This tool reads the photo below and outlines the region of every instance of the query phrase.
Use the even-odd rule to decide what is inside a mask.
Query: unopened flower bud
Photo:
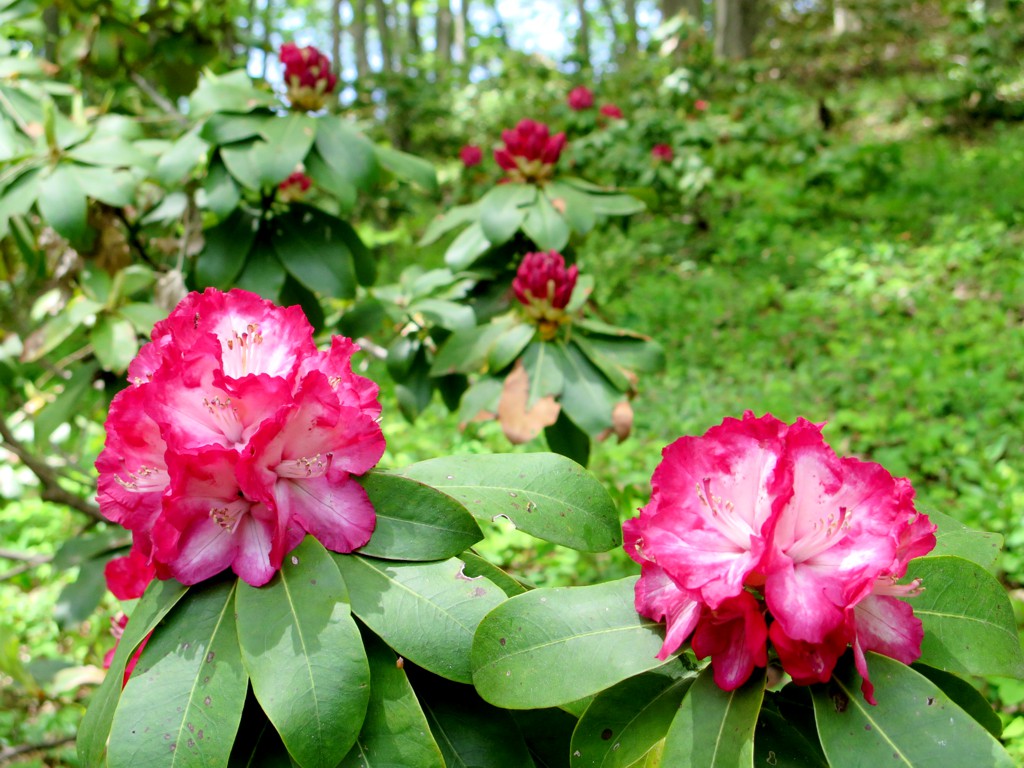
[[[582,111],[591,108],[594,103],[593,93],[585,86],[578,86],[570,91],[567,98],[568,107],[575,111]]]
[[[331,70],[331,61],[314,46],[299,47],[292,43],[286,43],[280,48],[279,59],[285,67],[284,79],[288,89],[288,97],[293,108],[304,111],[315,111],[323,108],[327,102],[327,96],[333,92],[337,83],[337,78]]]
[[[542,182],[550,177],[554,166],[557,162],[566,142],[565,133],[559,133],[551,136],[547,125],[527,119],[519,121],[515,129],[507,129],[502,132],[504,146],[495,150],[494,157],[499,166],[508,171],[510,180],[524,182]]]
[[[513,291],[517,299],[525,308],[527,315],[539,325],[545,338],[552,338],[558,326],[568,321],[565,309],[569,303],[578,278],[578,266],[566,267],[564,258],[559,252],[553,251],[528,253],[523,259],[512,282]]]

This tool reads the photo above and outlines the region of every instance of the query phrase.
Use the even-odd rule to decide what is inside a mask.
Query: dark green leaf
[[[598,347],[589,343],[582,335],[577,335],[571,340],[570,345],[575,345],[592,364],[596,368],[603,374],[620,393],[628,392],[632,387],[629,379],[624,370],[614,361],[603,354]]]
[[[138,182],[137,177],[130,171],[122,169],[111,169],[76,164],[68,166],[76,179],[81,190],[85,192],[88,196],[114,207],[125,207],[131,205],[135,199],[135,192]]]
[[[428,563],[398,563],[351,555],[336,555],[335,560],[350,590],[353,612],[391,647],[404,657],[445,678],[461,682],[470,682],[469,652],[474,631],[485,614],[505,598],[504,592],[483,577],[470,578],[463,574],[463,563],[457,559]]]
[[[925,590],[908,600],[924,627],[921,662],[944,670],[962,674],[993,675],[1024,678],[1024,659],[1011,606],[1003,586],[979,565],[958,557],[921,557],[909,563],[907,578],[921,578]]]
[[[276,218],[273,239],[273,246],[280,261],[291,275],[308,289],[322,296],[340,298],[354,298],[357,284],[351,252],[339,234],[339,220],[319,210],[303,206],[293,206],[288,213]]]
[[[358,301],[346,310],[338,322],[338,329],[340,333],[353,339],[365,336],[372,336],[379,330],[386,320],[386,313],[382,304],[379,300],[372,298],[365,298]]]
[[[251,214],[240,209],[235,209],[227,218],[204,233],[205,246],[197,258],[195,268],[195,280],[198,287],[203,288],[210,286],[226,290],[234,285],[247,260],[257,234],[258,222]]]
[[[173,580],[162,581],[154,580],[136,606],[120,640],[104,681],[94,693],[78,730],[77,749],[79,759],[85,766],[100,766],[106,764],[105,757],[108,737],[122,691],[123,676],[128,662],[144,639],[183,596],[188,588]]]
[[[940,688],[958,706],[970,715],[996,738],[1000,738],[1002,731],[1002,722],[998,714],[993,710],[992,705],[971,683],[953,674],[922,664],[916,663],[911,667]]]
[[[472,373],[485,372],[491,351],[501,336],[509,330],[511,323],[507,317],[486,324],[461,330],[452,334],[438,351],[430,370],[431,375],[436,376],[457,373]]]
[[[819,735],[830,765],[834,768],[860,768],[864,766],[890,766],[930,768],[934,766],[982,766],[994,768],[1011,768],[1015,763],[999,743],[969,715],[954,704],[942,690],[910,668],[890,658],[869,653],[868,660],[877,706],[867,705],[860,692],[860,677],[854,672],[834,675],[831,684],[813,686],[813,700]]]
[[[665,737],[687,690],[693,682],[694,674],[677,662],[625,680],[598,694],[579,720],[572,737],[571,750],[575,758],[573,768],[586,766],[596,768],[625,768],[640,759]]]
[[[829,768],[820,751],[820,746],[807,740],[804,733],[799,730],[779,712],[766,707],[761,710],[754,737],[755,758],[753,763],[758,766],[769,765],[778,768]]]
[[[350,126],[340,117],[330,116],[317,121],[317,131],[315,146],[321,158],[333,171],[336,176],[347,180],[359,190],[367,191],[377,183],[380,171],[377,156],[376,147],[362,134]]]
[[[601,336],[587,336],[587,344],[605,357],[623,368],[637,372],[653,373],[665,368],[665,355],[660,345],[653,341],[626,337],[618,338],[613,338]]]
[[[714,681],[711,667],[707,667],[697,678],[687,693],[666,737],[663,761],[666,766],[682,765],[705,766],[712,768],[741,768],[754,765],[754,732],[764,693],[765,679],[764,670],[756,670],[748,681],[734,691],[723,691]]]
[[[177,767],[207,768],[226,764],[235,740],[249,681],[242,664],[234,613],[235,580],[198,585],[170,614],[150,640],[137,667],[124,690],[111,727],[108,765],[112,768]]]
[[[411,336],[398,336],[388,345],[386,363],[388,374],[397,382],[401,382],[408,378],[414,362],[422,347],[422,343],[418,338]]]
[[[252,138],[260,135],[265,124],[277,118],[266,113],[250,114],[238,114],[223,113],[211,115],[203,124],[199,132],[199,137],[205,142],[215,145],[224,145]]]
[[[155,173],[156,179],[166,186],[172,186],[178,184],[198,166],[208,150],[208,146],[199,136],[196,130],[192,129],[177,139],[168,150],[161,154],[156,164]]]
[[[664,664],[656,658],[664,639],[662,626],[638,615],[633,607],[636,576],[595,586],[534,590],[507,600],[488,614],[477,630],[472,649],[473,682],[480,694],[495,706],[517,709],[557,706],[601,691],[620,681]]]
[[[492,187],[479,202],[479,223],[484,235],[492,245],[500,245],[510,240],[523,223],[529,207],[534,204],[537,197],[537,188],[533,185],[517,183],[510,183]]]
[[[488,354],[488,369],[492,371],[501,371],[513,363],[520,355],[536,334],[536,328],[532,324],[518,323],[513,325],[496,338]]]
[[[80,566],[76,580],[64,587],[61,591],[54,609],[53,615],[58,627],[64,630],[89,618],[95,611],[106,592],[106,582],[104,574],[106,558],[85,560]]]
[[[219,159],[212,163],[206,177],[203,181],[203,190],[205,197],[203,201],[203,206],[212,212],[220,219],[227,217],[235,210],[240,201],[240,194],[237,184]]]
[[[614,402],[621,396],[602,373],[598,370],[592,364],[575,345],[562,346],[566,366],[563,370],[564,386],[560,400],[563,410],[570,419],[584,431],[591,435],[595,435],[612,426],[612,410]]]
[[[591,443],[589,436],[567,417],[563,409],[559,414],[558,419],[550,426],[545,428],[544,433],[549,449],[553,452],[566,457],[576,462],[582,466],[587,466],[589,462],[590,449]]]
[[[479,216],[479,202],[467,205],[456,206],[431,221],[421,238],[418,245],[422,247],[433,243],[446,233],[464,224],[476,221]]]
[[[551,250],[562,251],[568,243],[570,232],[568,224],[564,216],[557,211],[545,195],[539,195],[528,211],[522,226],[524,233],[542,250]]]
[[[292,755],[304,767],[334,768],[355,743],[366,713],[369,696],[369,671],[361,636],[350,613],[345,584],[326,549],[310,536],[286,557],[281,571],[266,585],[256,588],[240,582],[236,602],[239,640],[245,665],[251,678],[254,693]]]
[[[541,397],[561,395],[564,384],[563,368],[568,364],[562,361],[564,353],[562,345],[538,340],[529,345],[522,357],[522,361],[528,375],[529,385],[527,407],[532,407]]]
[[[240,288],[251,291],[265,298],[274,299],[279,296],[283,288],[287,274],[283,266],[272,249],[262,242],[257,241],[256,245],[250,253],[242,272],[236,280],[235,285]]]
[[[464,574],[471,577],[483,576],[498,586],[510,597],[527,592],[527,587],[515,578],[480,556],[472,552],[463,552],[459,557],[465,565]]]
[[[492,418],[496,415],[498,402],[503,388],[503,380],[497,378],[484,376],[480,378],[466,390],[461,399],[458,415],[460,428],[464,428],[467,424],[479,418]]]
[[[314,147],[310,152],[305,161],[306,173],[314,183],[332,195],[338,203],[339,211],[343,215],[351,211],[357,201],[357,189],[350,179],[345,176],[338,167],[328,164],[320,155],[318,150]]]
[[[72,166],[68,164],[61,164],[54,167],[50,173],[43,175],[40,182],[37,203],[40,215],[45,222],[74,245],[80,246],[87,241],[90,230],[87,224],[87,200]]]
[[[397,472],[435,487],[460,501],[477,519],[492,520],[499,516],[506,517],[520,529],[534,536],[583,551],[602,552],[621,545],[621,528],[616,507],[604,487],[581,466],[561,456],[545,453],[507,455],[463,455],[418,462]]]
[[[440,749],[432,737],[426,717],[403,669],[398,666],[398,659],[393,651],[371,633],[364,633],[365,645],[370,668],[371,692],[366,718],[356,744],[337,768],[446,768]]]
[[[407,478],[373,471],[358,480],[368,492],[376,514],[376,526],[369,542],[359,550],[361,554],[387,559],[418,561],[446,559],[458,554],[481,539],[482,532],[471,514],[457,501],[431,487]]]
[[[436,172],[432,163],[421,158],[390,147],[375,145],[377,160],[382,167],[401,179],[412,182],[426,191],[432,193],[436,192],[438,188]]]

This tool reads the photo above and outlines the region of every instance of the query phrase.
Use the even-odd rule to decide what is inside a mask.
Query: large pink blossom
[[[740,686],[755,667],[767,664],[766,640],[769,636],[783,666],[799,684],[828,680],[840,655],[851,645],[868,702],[874,701],[864,652],[871,650],[908,663],[919,656],[923,631],[909,604],[897,598],[913,594],[920,584],[899,585],[909,560],[933,549],[935,526],[913,507],[913,489],[907,479],[893,478],[881,465],[837,456],[823,440],[821,426],[801,419],[789,425],[768,414],[758,419],[748,412],[742,420],[728,419],[701,437],[684,437],[667,447],[652,479],[653,496],[637,517],[623,524],[627,552],[643,566],[635,597],[638,612],[669,624],[660,659],[676,651],[692,632],[691,646],[700,657],[711,656],[717,682],[726,690]]]
[[[267,583],[280,567],[283,558],[308,532],[333,551],[348,552],[367,543],[376,517],[364,490],[350,478],[371,469],[383,454],[384,440],[377,420],[381,412],[375,383],[351,371],[351,355],[358,349],[350,340],[335,336],[329,351],[318,351],[312,339],[312,329],[299,307],[281,308],[246,291],[208,291],[189,294],[161,324],[129,368],[130,386],[113,398],[107,423],[107,443],[98,460],[100,508],[107,517],[133,531],[133,553],[113,571],[129,591],[150,568],[160,578],[173,577],[186,584],[197,583],[229,567],[252,586]]]

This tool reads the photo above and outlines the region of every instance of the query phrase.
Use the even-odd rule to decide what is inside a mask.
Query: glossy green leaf
[[[285,269],[301,284],[318,295],[337,298],[354,298],[357,284],[352,257],[347,245],[338,235],[339,220],[317,209],[295,205],[288,213],[274,219],[273,247]]]
[[[71,298],[62,310],[43,324],[26,339],[21,359],[26,362],[34,362],[52,351],[78,331],[95,315],[103,309],[103,304],[88,298],[82,294]]]
[[[226,765],[234,743],[246,695],[248,678],[242,664],[234,611],[236,580],[197,585],[152,636],[140,661],[123,692],[111,728],[108,765],[112,768],[178,767],[210,768]]]
[[[447,266],[456,270],[464,269],[470,266],[491,247],[479,223],[474,221],[462,231],[452,242],[446,250],[444,259]]]
[[[225,291],[234,285],[245,264],[256,238],[258,222],[251,214],[240,209],[235,209],[230,216],[204,233],[204,248],[197,258],[195,266],[195,281],[200,288],[215,287]]]
[[[335,228],[332,232],[339,240],[345,244],[351,255],[357,281],[361,286],[371,286],[377,279],[377,261],[375,255],[363,242],[355,228],[349,222],[339,219],[335,219]]]
[[[337,768],[446,768],[440,749],[433,738],[425,715],[404,671],[399,665],[397,655],[381,641],[370,633],[363,633],[370,670],[371,693],[365,720],[356,744]]]
[[[131,302],[121,306],[117,311],[130,321],[138,335],[148,336],[151,332],[154,325],[167,316],[167,311],[154,304],[139,302]]]
[[[601,336],[593,336],[587,335],[587,344],[607,358],[623,368],[640,373],[650,373],[662,370],[665,366],[665,355],[661,346],[654,341],[628,337],[612,338]]]
[[[578,722],[572,736],[571,748],[574,768],[624,768],[639,760],[664,738],[695,675],[676,662],[625,680],[598,694]]]
[[[614,360],[609,358],[597,347],[591,344],[581,335],[577,335],[571,340],[570,344],[575,346],[581,351],[588,361],[604,375],[616,390],[622,393],[629,391],[633,387],[625,371]]]
[[[458,331],[452,334],[437,352],[430,370],[432,377],[457,373],[473,373],[484,372],[488,369],[487,362],[494,347],[503,334],[509,330],[511,323],[506,317],[492,322]]]
[[[755,758],[753,763],[758,766],[769,765],[778,768],[829,768],[820,751],[820,746],[810,742],[791,722],[778,711],[764,707],[758,719],[754,737]]]
[[[434,459],[414,464],[398,471],[402,475],[424,482],[457,499],[479,520],[492,520],[499,516],[506,517],[521,530],[539,538],[582,551],[601,552],[621,545],[621,528],[616,507],[605,488],[581,466],[564,457],[548,453],[507,455],[465,455]]]
[[[485,578],[465,576],[462,562],[455,559],[429,563],[398,563],[351,555],[336,555],[335,560],[350,590],[353,612],[395,651],[419,665],[447,679],[468,683],[471,679],[469,655],[474,630],[485,614],[505,598],[504,592]]]
[[[461,397],[458,413],[460,428],[479,418],[492,419],[497,411],[497,407],[503,388],[503,380],[495,377],[483,376],[470,386]]]
[[[819,735],[830,765],[834,768],[860,768],[864,766],[889,766],[929,768],[936,766],[970,766],[974,768],[1011,768],[1014,762],[997,740],[969,715],[953,703],[940,688],[904,664],[886,657],[869,653],[868,660],[877,706],[867,704],[860,693],[860,677],[851,670],[848,675],[836,674],[828,685],[818,685],[813,687],[813,700]]]
[[[315,143],[318,153],[325,163],[331,167],[336,175],[350,181],[358,190],[367,191],[378,182],[380,170],[375,146],[362,134],[349,125],[341,117],[329,116],[317,121],[317,132]]]
[[[157,161],[155,175],[158,181],[167,186],[175,185],[188,175],[199,165],[209,148],[207,144],[200,138],[196,129],[192,129],[177,139],[168,150],[162,153]]]
[[[535,768],[516,724],[509,713],[491,706],[481,699],[471,687],[449,683],[421,674],[412,679],[427,718],[433,737],[440,748],[447,768]]]
[[[563,182],[556,180],[547,185],[545,192],[556,208],[564,210],[564,215],[572,230],[581,234],[586,234],[592,229],[596,221],[596,214],[590,201],[590,196]]]
[[[135,191],[139,180],[130,170],[103,168],[76,164],[69,167],[80,187],[88,196],[114,207],[125,207],[131,205],[135,200]]]
[[[211,164],[208,172],[203,182],[203,194],[202,205],[222,220],[229,216],[239,204],[241,198],[238,186],[223,163],[219,159]]]
[[[920,662],[948,671],[964,674],[1024,677],[1024,661],[1012,608],[1002,585],[979,565],[959,557],[922,557],[910,562],[907,573],[908,579],[921,578],[925,590],[908,601],[925,628]]]
[[[190,98],[190,114],[197,115],[216,112],[229,112],[246,113],[260,107],[278,105],[278,100],[274,94],[254,88],[245,70],[237,70],[221,75],[207,75],[201,79],[197,88]]]
[[[349,611],[346,586],[329,554],[316,539],[308,537],[286,557],[282,568],[268,584],[256,588],[240,582],[236,600],[239,639],[245,666],[251,678],[254,693],[291,754],[303,767],[334,768],[352,747],[363,724],[369,697],[369,670],[360,633]]]
[[[972,529],[949,516],[937,511],[928,511],[928,518],[939,527],[936,533],[936,546],[928,555],[933,556],[957,556],[971,561],[981,566],[991,573],[996,574],[999,555],[1003,545],[1003,537],[995,533],[979,531]]]
[[[1002,722],[998,714],[993,710],[992,705],[984,695],[968,681],[960,677],[924,664],[916,663],[911,667],[940,688],[958,706],[970,715],[996,738],[1000,738],[1002,731]]]
[[[458,502],[451,497],[427,485],[401,476],[379,472],[372,472],[357,480],[367,491],[376,513],[376,526],[369,542],[359,550],[361,554],[387,559],[416,561],[441,560],[455,556],[481,539],[483,535],[473,516]]]
[[[518,183],[509,183],[492,187],[479,202],[479,223],[484,235],[492,245],[500,245],[508,241],[521,226],[527,214],[528,207],[535,203],[537,196],[537,188],[533,185]]]
[[[131,142],[119,136],[113,135],[104,135],[93,137],[69,150],[66,156],[80,163],[105,167],[128,167],[147,164],[148,160]]]
[[[87,203],[86,196],[70,164],[59,164],[48,174],[44,174],[40,181],[37,204],[41,216],[45,222],[73,244],[81,245],[85,242],[90,231],[87,222]]]
[[[307,156],[305,161],[306,173],[313,182],[334,197],[338,204],[340,213],[344,215],[352,210],[357,200],[357,190],[355,185],[342,171],[338,166],[327,163],[321,156],[318,150],[314,147]]]
[[[464,304],[446,300],[431,298],[424,298],[411,303],[408,310],[411,315],[421,314],[431,323],[452,331],[466,330],[475,326],[476,322],[476,317],[471,307]]]
[[[469,577],[483,576],[499,587],[510,597],[526,592],[527,588],[524,584],[497,566],[475,553],[467,551],[458,556],[465,565],[463,573]]]
[[[702,766],[709,768],[751,768],[754,764],[754,733],[764,693],[765,680],[764,671],[756,669],[748,681],[734,691],[723,691],[714,681],[712,667],[706,667],[691,686],[667,734],[662,763],[667,766],[685,765]]]
[[[410,181],[428,192],[434,193],[438,190],[437,176],[433,164],[424,159],[387,146],[375,145],[377,160],[382,167],[401,179]]]
[[[619,216],[631,215],[645,210],[646,206],[642,201],[628,194],[602,193],[589,194],[591,206],[594,211],[599,214]]]
[[[246,187],[257,190],[277,186],[300,166],[313,144],[316,132],[316,120],[304,114],[291,112],[285,116],[268,120],[263,123],[260,132],[263,138],[221,147],[220,155],[231,174]]]
[[[57,395],[34,415],[34,438],[37,446],[45,446],[51,435],[60,425],[72,421],[77,414],[87,411],[85,406],[95,394],[92,384],[99,367],[96,362],[90,361],[76,367]]]
[[[279,296],[283,288],[287,275],[284,267],[271,248],[262,243],[258,242],[249,255],[242,272],[235,280],[236,287],[251,291],[265,298],[273,299]]]
[[[65,630],[89,618],[94,612],[107,591],[104,570],[107,558],[85,560],[80,564],[77,578],[62,589],[53,610],[53,617],[60,629]]]
[[[456,206],[433,219],[427,227],[418,244],[421,247],[431,244],[448,232],[470,222],[478,221],[479,213],[479,202],[466,205]]]
[[[563,250],[568,243],[570,233],[569,226],[564,216],[557,211],[546,195],[539,195],[533,205],[529,208],[522,225],[523,232],[542,250]]]
[[[612,426],[612,410],[614,402],[620,398],[620,394],[607,379],[585,356],[576,345],[571,344],[562,347],[566,366],[563,370],[564,384],[560,402],[565,413],[581,429],[591,435],[595,435]]]
[[[263,112],[255,114],[238,114],[228,113],[214,114],[205,121],[200,129],[199,136],[205,142],[215,145],[223,145],[245,140],[261,135],[264,125],[270,121],[277,118],[269,114]]]
[[[503,370],[512,364],[520,355],[536,334],[536,327],[526,323],[517,323],[510,327],[496,339],[488,354],[488,369],[495,372]]]
[[[590,437],[573,422],[562,409],[555,423],[545,428],[544,434],[549,450],[570,459],[583,466],[588,466],[591,443]]]
[[[138,351],[139,346],[135,328],[129,320],[115,313],[103,313],[98,319],[90,334],[90,341],[103,370],[119,373],[124,373]]]
[[[532,407],[541,397],[561,395],[564,384],[563,368],[567,365],[562,360],[564,356],[563,348],[558,344],[537,340],[530,344],[522,356],[522,361],[527,373],[529,382],[527,408]]]
[[[516,709],[557,706],[603,690],[627,678],[664,664],[655,657],[663,642],[663,627],[638,615],[634,608],[634,577],[593,586],[534,590],[508,600],[488,614],[477,630],[472,649],[473,682],[482,697],[497,706]]]
[[[109,669],[103,682],[93,694],[88,708],[78,729],[77,748],[78,756],[83,765],[98,766],[106,764],[105,758],[108,737],[122,691],[123,676],[128,662],[144,639],[185,594],[188,588],[173,580],[154,580],[136,605],[117,647]]]

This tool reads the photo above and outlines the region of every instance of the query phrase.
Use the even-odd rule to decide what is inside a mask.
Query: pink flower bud
[[[524,256],[512,284],[513,291],[519,302],[527,308],[527,314],[540,322],[552,322],[556,324],[564,319],[564,308],[569,304],[578,276],[578,267],[574,265],[566,269],[564,257],[560,253],[553,251],[528,253]]]
[[[306,192],[310,189],[312,182],[310,178],[300,171],[295,171],[278,186],[278,200],[285,202],[292,202],[300,200],[304,197]]]
[[[709,102],[705,100],[699,99],[694,103],[694,107],[697,111],[702,112],[706,111],[710,107]]]
[[[586,86],[577,86],[570,91],[567,98],[568,107],[575,111],[580,111],[588,109],[592,107],[594,103],[593,93]]]
[[[651,154],[654,159],[661,161],[671,161],[674,157],[674,152],[671,146],[667,144],[657,144],[652,147]]]
[[[601,106],[599,110],[601,115],[615,119],[623,119],[624,115],[621,109],[617,105],[610,103]]]
[[[285,66],[284,79],[288,89],[288,97],[294,109],[306,111],[315,111],[323,108],[327,101],[327,96],[333,92],[337,83],[337,78],[331,70],[331,61],[314,46],[299,47],[292,43],[286,43],[280,48],[279,57],[281,63]]]
[[[474,167],[482,162],[483,156],[481,148],[476,145],[466,145],[461,148],[460,153],[460,158],[463,164],[467,168]]]
[[[522,119],[515,128],[502,131],[504,146],[494,150],[494,157],[499,166],[510,173],[511,181],[540,182],[550,177],[553,167],[557,162],[566,142],[565,133],[559,133],[551,136],[547,125],[527,119]]]

